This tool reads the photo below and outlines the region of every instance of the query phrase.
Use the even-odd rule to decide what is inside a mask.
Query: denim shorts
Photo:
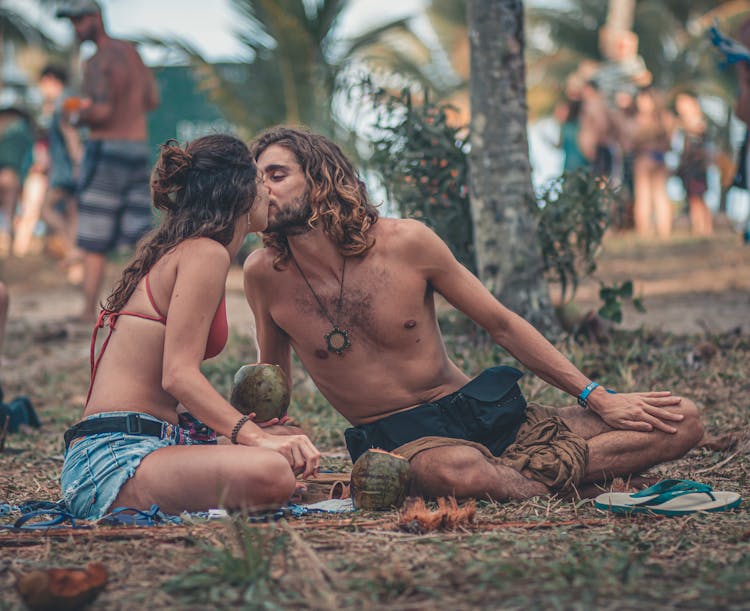
[[[164,447],[176,445],[212,444],[216,440],[206,440],[195,434],[191,435],[190,429],[168,423],[147,414],[138,413],[143,418],[162,423],[162,437],[138,435],[119,432],[97,434],[76,439],[66,451],[61,476],[61,484],[64,500],[70,513],[81,519],[98,519],[107,514],[124,484],[133,475],[143,459],[152,452]],[[119,411],[94,414],[85,420],[127,415],[134,412]]]

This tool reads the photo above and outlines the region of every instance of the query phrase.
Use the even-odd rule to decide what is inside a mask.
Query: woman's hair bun
[[[151,188],[154,205],[158,208],[168,210],[173,209],[180,201],[180,193],[185,187],[189,172],[192,167],[192,155],[173,138],[161,145],[161,151],[151,176]]]

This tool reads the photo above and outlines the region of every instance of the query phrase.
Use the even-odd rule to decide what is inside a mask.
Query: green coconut
[[[281,418],[286,414],[290,400],[289,388],[286,376],[283,371],[277,364],[256,364],[244,365],[236,372],[230,398],[230,404],[243,414],[256,413],[255,421],[263,422],[276,418]]]
[[[380,510],[395,507],[400,507],[406,496],[408,490],[410,465],[408,460],[398,455],[378,449],[370,449],[360,456],[355,463],[351,473],[351,494],[354,506],[359,509],[370,510]]]

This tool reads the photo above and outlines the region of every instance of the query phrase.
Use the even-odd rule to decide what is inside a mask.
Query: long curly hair
[[[285,126],[276,126],[260,134],[250,145],[253,157],[256,162],[261,154],[272,145],[282,146],[294,154],[305,175],[311,210],[308,226],[313,229],[320,222],[324,232],[334,242],[342,256],[354,256],[361,255],[374,245],[374,238],[367,233],[376,222],[379,216],[377,208],[370,202],[365,185],[356,169],[336,144],[324,137],[302,129]],[[286,235],[276,232],[267,232],[263,234],[263,244],[278,252],[274,260],[274,267],[278,269],[289,261],[291,254]]]
[[[163,213],[161,224],[141,240],[133,259],[125,269],[119,282],[106,301],[106,310],[116,312],[122,309],[140,281],[160,258],[186,239],[197,237],[208,237],[226,246],[232,241],[236,219],[249,211],[256,197],[256,167],[247,145],[233,136],[217,134],[199,138],[182,147],[174,140],[169,140],[161,146],[161,152],[152,173],[150,182],[153,207]]]

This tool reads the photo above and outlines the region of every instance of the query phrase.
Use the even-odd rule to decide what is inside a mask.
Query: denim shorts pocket
[[[72,446],[66,454],[61,475],[61,485],[63,498],[69,511],[76,516],[84,518],[89,515],[96,500],[96,484],[91,470],[88,450],[85,443],[79,443]]]

